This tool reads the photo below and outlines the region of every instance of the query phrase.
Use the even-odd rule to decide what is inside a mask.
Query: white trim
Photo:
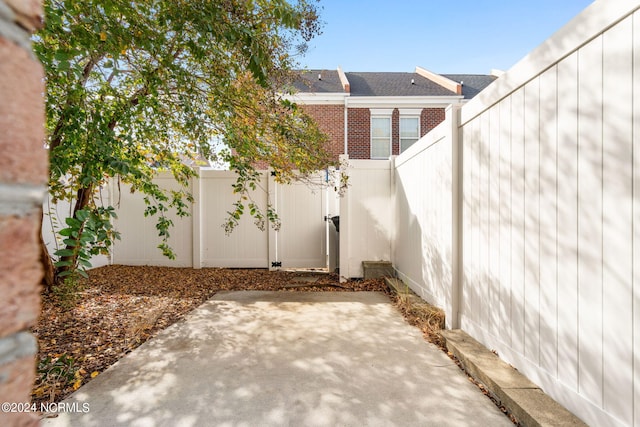
[[[292,95],[286,95],[282,98],[302,105],[306,104],[315,105],[342,105],[345,103],[345,99],[349,97],[349,93],[308,93],[296,93]]]
[[[400,116],[416,116],[420,117],[422,112],[422,108],[411,108],[413,109],[405,108],[400,108],[399,111]]]
[[[462,86],[460,83],[450,79],[446,77],[432,72],[421,67],[417,66],[415,70],[415,73],[425,78],[430,80],[439,85],[459,95],[462,94]]]
[[[343,155],[349,156],[348,155],[348,104],[349,98],[345,96],[344,101],[344,146]]]
[[[393,113],[393,109],[382,109],[370,108],[370,112],[371,116],[388,116],[390,117]]]
[[[350,107],[357,108],[445,108],[452,104],[457,104],[464,101],[462,96],[450,96],[446,97],[442,96],[363,96],[351,96],[349,103]]]
[[[317,93],[301,92],[290,95],[284,95],[283,98],[299,104],[324,105],[329,105],[344,104],[345,99],[349,99],[349,105],[355,108],[405,108],[412,109],[435,108],[445,108],[452,104],[458,104],[465,101],[462,96],[351,96],[350,93],[340,92]]]
[[[348,93],[350,92],[350,84],[345,74],[340,66],[337,67],[337,72],[340,80],[343,87],[343,90]]]

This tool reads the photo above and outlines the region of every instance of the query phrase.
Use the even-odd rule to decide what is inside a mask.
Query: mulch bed
[[[209,268],[201,269],[114,265],[91,270],[88,279],[81,283],[82,288],[77,302],[67,308],[56,295],[44,293],[42,297],[42,312],[38,322],[32,329],[39,343],[38,366],[38,377],[33,389],[32,402],[37,403],[58,402],[160,331],[184,317],[189,312],[220,291],[242,290],[350,292],[355,291],[377,291],[390,293],[382,279],[352,280],[340,284],[338,275],[277,271]]]

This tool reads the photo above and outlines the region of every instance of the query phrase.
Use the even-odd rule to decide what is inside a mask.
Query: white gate
[[[270,268],[291,268],[324,269],[329,267],[328,241],[329,235],[329,224],[325,219],[331,216],[331,203],[334,198],[322,183],[325,178],[324,173],[320,173],[313,178],[315,182],[310,186],[306,183],[294,183],[286,185],[274,183],[270,186],[270,196],[281,223],[279,231],[272,230],[270,237]],[[337,213],[337,208],[333,213]]]

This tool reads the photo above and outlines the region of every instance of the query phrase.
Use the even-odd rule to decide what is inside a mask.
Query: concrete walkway
[[[171,326],[124,358],[65,400],[66,407],[57,417],[44,419],[42,426],[131,426],[135,427],[184,426],[512,426],[511,422],[480,392],[442,351],[424,341],[419,330],[407,324],[385,295],[371,292],[354,293],[338,292],[221,292],[190,314],[186,320]]]

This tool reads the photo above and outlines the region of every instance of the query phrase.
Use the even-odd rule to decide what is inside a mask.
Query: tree
[[[46,0],[45,5],[45,28],[34,36],[34,51],[45,67],[48,141],[51,168],[49,188],[53,201],[70,200],[73,204],[72,214],[61,233],[64,246],[56,252],[57,264],[48,266],[50,282],[60,283],[64,278],[82,274],[92,255],[106,252],[118,236],[111,224],[115,208],[96,203],[96,194],[110,177],[130,184],[134,191],[145,193],[146,215],[158,215],[157,229],[163,240],[159,247],[169,258],[174,255],[167,243],[171,222],[165,214],[173,208],[180,215],[186,215],[190,195],[184,190],[166,193],[151,180],[158,170],[170,170],[179,182],[186,184],[195,171],[183,161],[199,157],[226,161],[239,175],[234,188],[239,197],[226,227],[232,228],[248,202],[250,211],[261,224],[275,216],[270,208],[262,212],[248,200],[248,191],[256,187],[256,164],[267,163],[275,170],[280,181],[287,182],[295,177],[296,170],[303,175],[326,167],[330,162],[324,147],[325,137],[309,117],[281,96],[295,64],[294,57],[319,30],[317,7],[306,0],[291,3],[285,0],[150,0],[144,1],[114,0]],[[215,147],[221,138],[226,148]]]

